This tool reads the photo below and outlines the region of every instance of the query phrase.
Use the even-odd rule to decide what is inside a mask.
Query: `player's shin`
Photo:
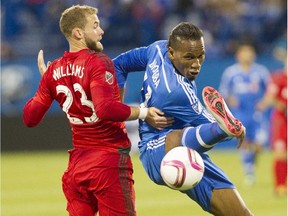
[[[222,141],[227,137],[229,136],[221,130],[216,122],[214,123],[209,123],[201,125],[197,127],[188,127],[184,129],[183,128],[183,133],[182,137],[181,142],[182,145],[193,149],[199,152],[204,152],[208,151],[213,148],[216,143]]]

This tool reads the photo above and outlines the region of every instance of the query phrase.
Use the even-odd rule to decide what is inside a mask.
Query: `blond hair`
[[[59,23],[60,29],[66,38],[70,38],[73,29],[77,27],[77,28],[84,29],[85,26],[87,22],[86,16],[89,15],[97,14],[98,10],[97,8],[86,5],[74,5],[69,8],[66,9],[62,14]]]

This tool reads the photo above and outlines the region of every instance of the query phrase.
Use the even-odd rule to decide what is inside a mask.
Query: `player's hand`
[[[165,117],[163,112],[160,110],[154,107],[149,107],[148,110],[147,117],[146,115],[145,121],[153,127],[159,130],[161,130],[167,127],[172,126],[173,122],[174,122],[174,118],[172,117]]]
[[[42,77],[44,74],[47,70],[47,69],[51,64],[51,62],[49,61],[47,62],[47,66],[45,65],[44,56],[43,50],[40,50],[38,54],[38,68],[41,75]]]

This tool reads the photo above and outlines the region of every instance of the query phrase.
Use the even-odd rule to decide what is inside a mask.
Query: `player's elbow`
[[[25,109],[24,108],[23,117],[23,121],[24,125],[30,128],[37,126],[39,122],[33,119],[29,112]]]
[[[34,127],[38,125],[40,123],[49,107],[42,104],[36,101],[31,98],[25,105],[23,111],[23,123],[28,127]]]
[[[37,126],[37,123],[29,119],[24,117],[23,120],[24,125],[29,128],[31,128]]]
[[[28,128],[32,128],[36,126],[36,124],[27,124],[26,125]]]

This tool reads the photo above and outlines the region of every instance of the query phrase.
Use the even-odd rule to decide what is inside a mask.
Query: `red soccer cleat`
[[[240,146],[243,141],[245,136],[245,132],[246,130],[245,128],[240,121],[233,116],[220,93],[215,89],[212,87],[208,86],[203,89],[202,94],[203,100],[205,104],[207,109],[214,117],[218,123],[220,128],[228,135],[231,137],[235,137],[239,139],[240,139]]]

